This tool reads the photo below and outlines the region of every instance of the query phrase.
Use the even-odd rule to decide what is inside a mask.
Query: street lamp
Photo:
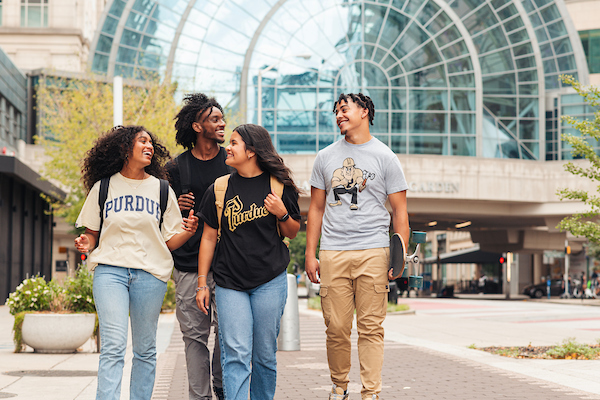
[[[276,67],[280,63],[286,59],[291,58],[301,58],[307,60],[311,58],[311,54],[302,54],[298,55],[292,55],[284,57],[280,59],[272,65],[265,68],[259,71],[258,77],[257,94],[258,101],[257,110],[257,124],[262,126],[262,78],[263,74],[271,70]]]

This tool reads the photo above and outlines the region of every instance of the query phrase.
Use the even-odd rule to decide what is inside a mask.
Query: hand
[[[306,257],[305,262],[305,270],[310,281],[314,283],[320,283],[320,264],[316,257]]]
[[[391,268],[390,270],[389,268],[388,275],[388,279],[390,282],[393,278],[393,268]]]
[[[193,213],[193,209],[190,209],[188,218],[183,218],[183,221],[182,226],[184,230],[192,233],[193,235],[196,231],[198,226],[198,217]]]
[[[205,315],[208,315],[208,309],[210,301],[210,290],[211,289],[207,288],[203,290],[199,290],[196,294],[196,301],[199,308]]]
[[[274,215],[279,219],[287,214],[287,210],[281,198],[278,197],[272,189],[270,194],[265,198],[264,203],[265,207],[270,213]]]
[[[75,246],[77,250],[81,253],[87,253],[90,249],[90,241],[87,235],[86,234],[82,234],[74,240]]]
[[[192,192],[188,192],[190,193],[180,195],[178,199],[178,203],[179,207],[182,212],[185,211],[189,210],[194,208],[195,202],[195,198]]]

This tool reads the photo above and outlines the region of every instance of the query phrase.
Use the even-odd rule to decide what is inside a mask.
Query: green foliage
[[[13,330],[14,334],[13,339],[15,346],[14,353],[21,353],[24,349],[24,345],[22,341],[22,327],[25,315],[28,312],[25,311],[14,314],[15,317],[13,326]]]
[[[50,304],[55,294],[53,292],[53,287],[49,286],[43,277],[39,276],[39,275],[25,280],[17,286],[15,291],[11,293],[6,301],[6,304],[9,308],[9,312],[13,315],[26,311],[50,311]]]
[[[80,268],[77,272],[75,278],[68,278],[65,284],[65,299],[66,309],[73,312],[77,312],[94,313],[96,310],[93,295],[93,274],[84,268]]]
[[[294,271],[294,265],[298,265],[298,273],[304,272],[305,264],[306,236],[306,231],[300,231],[294,239],[286,239],[286,243],[287,241],[290,254],[290,262],[288,266],[288,272],[293,273]]]
[[[98,77],[91,75],[82,80],[55,77],[40,79],[37,95],[37,103],[40,115],[40,128],[42,135],[36,138],[38,144],[42,145],[48,158],[43,168],[43,177],[58,182],[59,186],[68,193],[64,203],[53,202],[53,206],[59,215],[65,218],[69,224],[74,224],[85,199],[86,192],[80,182],[80,169],[82,160],[97,138],[113,126],[113,99],[112,84],[108,84]],[[176,84],[162,84],[156,80],[148,80],[142,85],[123,85],[123,120],[125,125],[142,125],[158,137],[171,153],[176,151],[176,147],[173,120],[178,108],[174,98]]]
[[[477,349],[476,345],[474,343],[470,345],[467,347],[470,349]]]
[[[600,158],[590,143],[600,139],[600,111],[596,111],[594,120],[580,120],[566,115],[562,119],[578,131],[580,135],[563,134],[560,138],[572,148],[572,153],[575,158],[585,158],[590,163],[586,166],[576,165],[571,162],[565,163],[565,170],[574,175],[588,179],[594,182],[600,182]],[[582,236],[595,243],[600,243],[600,226],[591,219],[600,215],[600,198],[595,194],[589,193],[583,190],[577,190],[564,188],[557,191],[560,200],[580,200],[588,207],[588,211],[575,214],[563,219],[557,227],[562,231],[568,231],[576,236]],[[582,96],[587,104],[597,109],[600,105],[600,91],[594,87],[584,87],[574,77],[561,75],[562,81],[572,86],[578,94]]]
[[[396,304],[389,302],[388,301],[387,308],[387,312],[394,312],[403,311],[407,311],[411,308],[406,304]]]
[[[76,278],[68,278],[63,288],[54,280],[47,282],[39,275],[32,278],[25,279],[9,296],[6,302],[10,313],[16,317],[13,327],[13,338],[16,353],[21,352],[23,348],[21,330],[24,317],[26,313],[35,312],[78,312],[95,313],[95,307],[92,288],[93,282],[93,274],[82,268],[77,273]],[[93,335],[97,335],[97,329]]]
[[[576,342],[574,338],[569,338],[564,340],[562,344],[558,345],[551,349],[545,353],[553,358],[562,359],[568,358],[571,359],[576,359],[582,357],[586,359],[592,359],[596,357],[600,350],[596,348],[592,348],[587,345]]]
[[[321,297],[319,296],[313,296],[315,297],[308,298],[307,305],[308,308],[311,309],[317,310],[321,310]]]
[[[516,358],[519,356],[520,351],[518,347],[504,347],[497,349],[495,352],[495,354],[507,357],[511,357]]]
[[[176,309],[176,286],[173,280],[169,279],[167,282],[167,290],[164,297],[163,303],[161,307],[161,312],[167,312],[172,311]]]

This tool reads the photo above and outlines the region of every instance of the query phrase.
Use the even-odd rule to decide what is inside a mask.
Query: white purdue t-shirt
[[[145,270],[164,282],[169,279],[174,264],[171,254],[165,242],[178,233],[183,231],[181,214],[178,207],[177,199],[173,190],[169,187],[168,201],[161,230],[159,229],[160,211],[160,183],[156,177],[151,176],[143,180],[132,180],[116,172],[111,178],[104,210],[104,217],[99,245],[91,253],[88,260],[92,270],[99,264],[104,264],[121,267]],[[94,184],[88,195],[76,223],[77,227],[84,227],[97,232],[100,227],[100,209],[98,203],[100,180]]]

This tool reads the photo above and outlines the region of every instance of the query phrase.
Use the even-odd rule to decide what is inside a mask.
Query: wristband
[[[283,222],[284,222],[288,219],[289,219],[290,216],[289,213],[286,212],[286,213],[283,217],[278,219],[278,221]]]
[[[200,291],[208,290],[208,286],[201,286],[196,288],[196,293],[198,293]]]

